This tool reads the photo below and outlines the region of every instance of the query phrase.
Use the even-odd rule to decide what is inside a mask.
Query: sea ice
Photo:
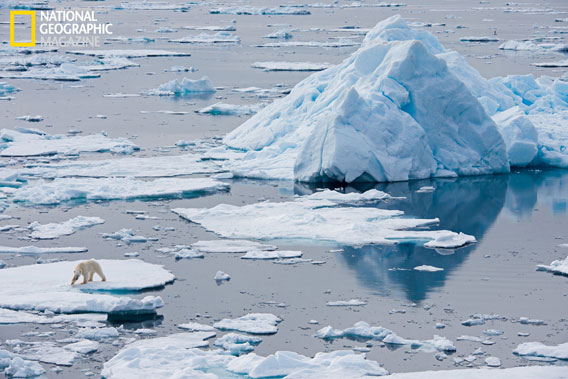
[[[29,255],[37,255],[53,253],[84,253],[89,250],[85,247],[40,247],[32,246],[18,247],[14,247],[0,246],[0,253],[10,254]]]
[[[326,200],[341,205],[353,204],[370,203],[395,199],[385,192],[374,189],[368,190],[362,193],[353,192],[347,193],[343,193],[327,189],[315,192],[312,194],[304,196],[297,196],[296,199],[301,201],[304,200]]]
[[[20,355],[26,359],[63,366],[72,366],[74,359],[79,355],[76,352],[67,350],[58,346],[53,342],[29,342],[16,339],[17,340],[6,340],[5,342],[12,350],[14,352]]]
[[[2,129],[0,132],[0,156],[8,157],[13,156],[17,157],[50,155],[59,154],[74,155],[85,152],[97,152],[122,151],[129,152],[135,150],[139,150],[139,147],[126,139],[122,138],[112,139],[102,134],[97,134],[82,136],[51,135],[44,133],[37,133],[27,129],[14,130]]]
[[[113,327],[109,327],[95,328],[84,327],[79,329],[75,335],[76,338],[86,339],[89,340],[98,341],[108,339],[114,339],[119,337],[119,333],[117,329]]]
[[[484,43],[495,42],[499,42],[499,38],[482,36],[481,37],[475,36],[470,36],[468,37],[464,37],[460,38],[461,43],[462,42],[475,42]]]
[[[134,313],[152,313],[164,304],[160,297],[148,296],[139,300],[124,296],[113,296],[110,292],[137,291],[161,287],[171,282],[176,278],[171,273],[160,266],[134,259],[132,260],[98,260],[107,278],[106,283],[96,280],[84,285],[69,285],[73,271],[79,261],[69,261],[36,265],[30,265],[0,270],[0,281],[5,284],[0,289],[0,307],[15,310],[22,310],[51,311],[57,313],[72,313],[85,312],[108,313],[129,312]]]
[[[58,178],[52,181],[38,181],[21,188],[15,191],[13,201],[37,205],[46,205],[72,201],[77,202],[108,200],[150,200],[162,198],[174,198],[195,197],[214,192],[227,190],[229,185],[213,179],[205,178],[163,178],[150,181],[146,181],[129,178]]]
[[[189,323],[179,324],[177,326],[178,328],[189,331],[190,332],[211,332],[215,331],[215,328],[209,325],[202,324],[195,322],[187,322]]]
[[[6,82],[0,82],[0,98],[4,98],[11,99],[6,95],[13,93],[20,91],[21,90],[11,85]]]
[[[361,321],[356,323],[351,327],[343,330],[335,329],[330,326],[324,327],[316,332],[315,337],[323,339],[351,338],[355,339],[374,340],[382,341],[387,344],[400,345],[407,345],[413,348],[425,351],[440,351],[451,352],[456,351],[455,346],[446,338],[435,335],[432,340],[413,340],[404,338],[399,336],[390,330],[379,326],[377,327],[371,326],[365,322]]]
[[[441,176],[469,175],[508,172],[509,168],[505,144],[494,122],[486,113],[478,100],[465,89],[466,85],[453,74],[444,60],[434,55],[445,51],[436,39],[426,31],[410,29],[399,16],[395,16],[381,22],[367,34],[360,49],[340,64],[310,76],[298,84],[287,97],[275,101],[226,136],[223,142],[231,148],[246,151],[243,157],[232,163],[231,171],[237,176],[292,179],[300,181],[394,181]],[[297,42],[282,42],[277,44],[297,44]]]
[[[31,223],[28,227],[32,232],[30,236],[37,239],[54,239],[61,236],[70,235],[82,229],[88,228],[92,226],[104,223],[103,218],[95,217],[78,216],[76,217],[60,223],[56,223],[40,224],[36,222]]]
[[[350,47],[359,45],[359,43],[349,39],[339,39],[341,40],[333,41],[322,42],[316,41],[290,41],[274,42],[255,45],[257,47],[271,48],[286,47],[298,47],[321,48],[335,48]]]
[[[563,261],[562,259],[553,261],[550,265],[537,265],[537,270],[550,272],[556,274],[564,275],[568,275],[568,257],[566,257]]]
[[[68,54],[94,56],[102,58],[112,57],[127,58],[156,57],[187,57],[192,55],[186,52],[178,52],[163,50],[153,50],[151,49],[137,50],[119,49],[117,50],[85,50],[67,51]]]
[[[210,240],[208,241],[199,241],[192,244],[191,247],[201,252],[210,253],[246,253],[250,251],[260,250],[263,251],[272,251],[277,249],[277,247],[273,245],[265,244],[253,241],[241,240]]]
[[[31,66],[28,70],[20,72],[6,71],[0,71],[0,78],[25,79],[50,80],[61,81],[79,81],[82,79],[97,78],[101,76],[73,63],[64,63],[58,66],[45,68],[40,66]]]
[[[550,358],[564,359],[564,360],[568,359],[568,343],[565,343],[554,346],[554,345],[549,346],[539,342],[528,342],[518,345],[517,348],[512,353],[522,356],[551,357]]]
[[[428,265],[420,265],[422,266],[418,266],[414,267],[414,270],[418,271],[431,272],[435,272],[444,271],[444,269],[442,268],[437,267]]]
[[[215,346],[220,347],[227,351],[231,354],[237,356],[250,352],[254,350],[254,346],[259,344],[262,342],[262,338],[256,337],[235,333],[228,333],[221,337],[216,340],[213,344]]]
[[[236,35],[232,33],[225,31],[220,31],[214,34],[203,33],[193,36],[189,36],[177,39],[172,39],[168,42],[182,43],[195,44],[240,44],[240,38]]]
[[[362,300],[358,299],[351,299],[346,301],[342,300],[338,301],[330,301],[325,304],[328,306],[336,307],[343,306],[347,307],[350,306],[362,306],[367,305],[367,301]]]
[[[251,67],[261,69],[265,71],[321,71],[326,69],[332,66],[331,64],[327,63],[296,62],[269,61],[265,62],[256,62],[251,65]]]
[[[230,275],[222,271],[217,271],[214,277],[214,280],[219,281],[227,281],[231,279]]]
[[[16,378],[26,378],[39,377],[45,374],[45,369],[37,362],[24,359],[17,355],[4,350],[0,349],[0,371],[2,368],[4,373],[7,377]]]
[[[95,341],[91,341],[86,339],[85,340],[81,340],[77,342],[68,344],[64,346],[64,349],[71,351],[72,351],[83,354],[90,354],[98,350],[99,346],[99,343]]]
[[[245,255],[241,256],[241,259],[258,260],[284,259],[291,258],[298,258],[302,256],[302,251],[270,251],[254,250],[250,250]]]
[[[280,318],[272,314],[264,313],[252,313],[233,319],[224,319],[212,325],[217,329],[225,331],[238,331],[256,335],[275,334],[278,330],[277,324],[282,321]]]
[[[194,250],[184,248],[175,253],[175,258],[176,260],[183,259],[185,259],[204,258],[204,254]]]
[[[136,236],[135,232],[131,229],[124,228],[114,233],[102,233],[102,237],[106,239],[111,239],[123,241],[128,244],[133,243],[143,243],[147,242],[147,238],[143,236],[137,235]]]
[[[162,96],[185,96],[197,93],[214,93],[216,91],[208,77],[205,76],[198,80],[195,80],[184,78],[180,81],[175,79],[161,85],[157,88],[149,91],[148,94]]]
[[[255,114],[265,106],[263,103],[250,105],[244,105],[230,104],[219,102],[203,108],[195,112],[202,114],[219,115],[251,115]]]
[[[210,9],[209,14],[221,14],[244,15],[309,15],[312,13],[310,11],[296,7],[290,7],[282,6],[275,8],[263,8],[248,6],[240,6],[236,7],[222,7]]]
[[[173,209],[173,212],[190,221],[200,224],[205,228],[227,238],[246,238],[270,240],[279,239],[301,239],[334,242],[349,245],[380,244],[392,244],[405,240],[424,241],[428,247],[457,247],[475,241],[474,237],[443,230],[434,231],[426,230],[407,230],[421,226],[428,226],[439,220],[401,218],[404,212],[365,207],[337,207],[335,202],[327,200],[315,200],[296,198],[295,201],[274,203],[268,201],[239,207],[227,204],[221,204],[209,209],[192,208],[186,209],[181,208]]]

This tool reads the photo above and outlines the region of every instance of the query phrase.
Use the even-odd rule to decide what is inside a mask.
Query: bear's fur
[[[81,275],[83,276],[83,280],[81,284],[87,284],[87,281],[92,281],[94,273],[95,273],[101,278],[103,282],[106,281],[106,278],[102,271],[101,267],[98,262],[93,259],[87,261],[83,261],[78,264],[74,270],[74,274],[72,279],[71,284],[72,285],[78,280]]]

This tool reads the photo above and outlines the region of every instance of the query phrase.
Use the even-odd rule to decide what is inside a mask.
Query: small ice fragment
[[[231,277],[226,273],[222,271],[217,271],[217,272],[214,277],[214,280],[219,281],[227,281],[231,279]]]
[[[327,306],[363,306],[367,304],[367,301],[362,300],[358,299],[350,299],[352,300],[342,301],[344,300],[338,301],[331,301],[326,303]]]
[[[433,272],[444,271],[444,269],[438,267],[426,265],[420,265],[422,266],[418,266],[414,267],[414,270],[419,271],[429,272]]]
[[[487,357],[485,360],[486,365],[490,367],[499,367],[501,366],[501,362],[499,358],[491,356],[492,357]]]

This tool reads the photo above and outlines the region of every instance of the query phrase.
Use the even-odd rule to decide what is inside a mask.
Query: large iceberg
[[[287,97],[277,100],[227,135],[223,141],[229,148],[243,152],[226,166],[237,176],[317,182],[322,181],[354,182],[359,181],[394,181],[443,176],[472,175],[509,172],[509,166],[544,165],[568,168],[567,133],[563,128],[568,118],[568,83],[558,79],[542,78],[536,80],[530,75],[515,75],[504,78],[484,79],[459,53],[448,51],[428,31],[411,29],[398,15],[377,24],[366,36],[359,50],[338,65],[310,76],[298,84]]]
[[[3,284],[0,289],[0,307],[14,310],[43,311],[49,311],[57,313],[74,313],[83,312],[106,313],[132,313],[136,314],[153,313],[158,308],[164,305],[161,297],[147,296],[141,299],[136,299],[125,296],[115,296],[113,292],[136,291],[158,288],[170,283],[175,279],[174,275],[160,266],[135,259],[131,260],[98,260],[107,278],[105,282],[95,280],[84,285],[69,285],[77,261],[60,262],[37,265],[36,264],[4,269],[0,271],[0,280]]]
[[[444,60],[434,55],[445,50],[430,33],[410,29],[399,16],[394,16],[380,23],[368,33],[360,49],[340,64],[322,72],[314,74],[298,84],[287,97],[274,102],[224,138],[229,147],[250,152],[238,163],[236,175],[248,176],[248,167],[259,166],[258,161],[269,168],[275,165],[285,168],[287,177],[302,181],[394,181],[441,176],[452,176],[508,172],[509,168],[505,144],[493,120],[488,116],[479,102],[450,70]]]

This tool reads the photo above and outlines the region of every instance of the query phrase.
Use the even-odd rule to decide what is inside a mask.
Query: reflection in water
[[[549,207],[553,213],[566,212],[568,193],[568,171],[562,170],[544,171],[526,170],[509,175],[500,175],[458,178],[452,179],[438,179],[392,183],[344,188],[346,192],[366,190],[372,188],[382,190],[394,196],[404,196],[405,200],[397,200],[378,206],[402,210],[408,215],[423,218],[439,218],[440,222],[436,228],[445,229],[474,235],[480,242],[504,207],[507,213],[516,217],[530,217],[537,202]],[[477,243],[454,251],[435,250],[409,243],[403,243],[393,246],[366,246],[357,248],[345,247],[341,256],[348,267],[352,269],[363,285],[383,296],[403,297],[413,302],[420,302],[427,298],[428,293],[443,286],[448,275],[466,261],[469,254],[477,249]],[[411,268],[421,265],[430,265],[444,268],[444,271],[429,273],[415,271]],[[298,183],[295,187],[295,194],[310,194],[314,189]],[[436,191],[428,193],[416,193],[421,186],[434,186]],[[394,268],[411,270],[391,270]]]

